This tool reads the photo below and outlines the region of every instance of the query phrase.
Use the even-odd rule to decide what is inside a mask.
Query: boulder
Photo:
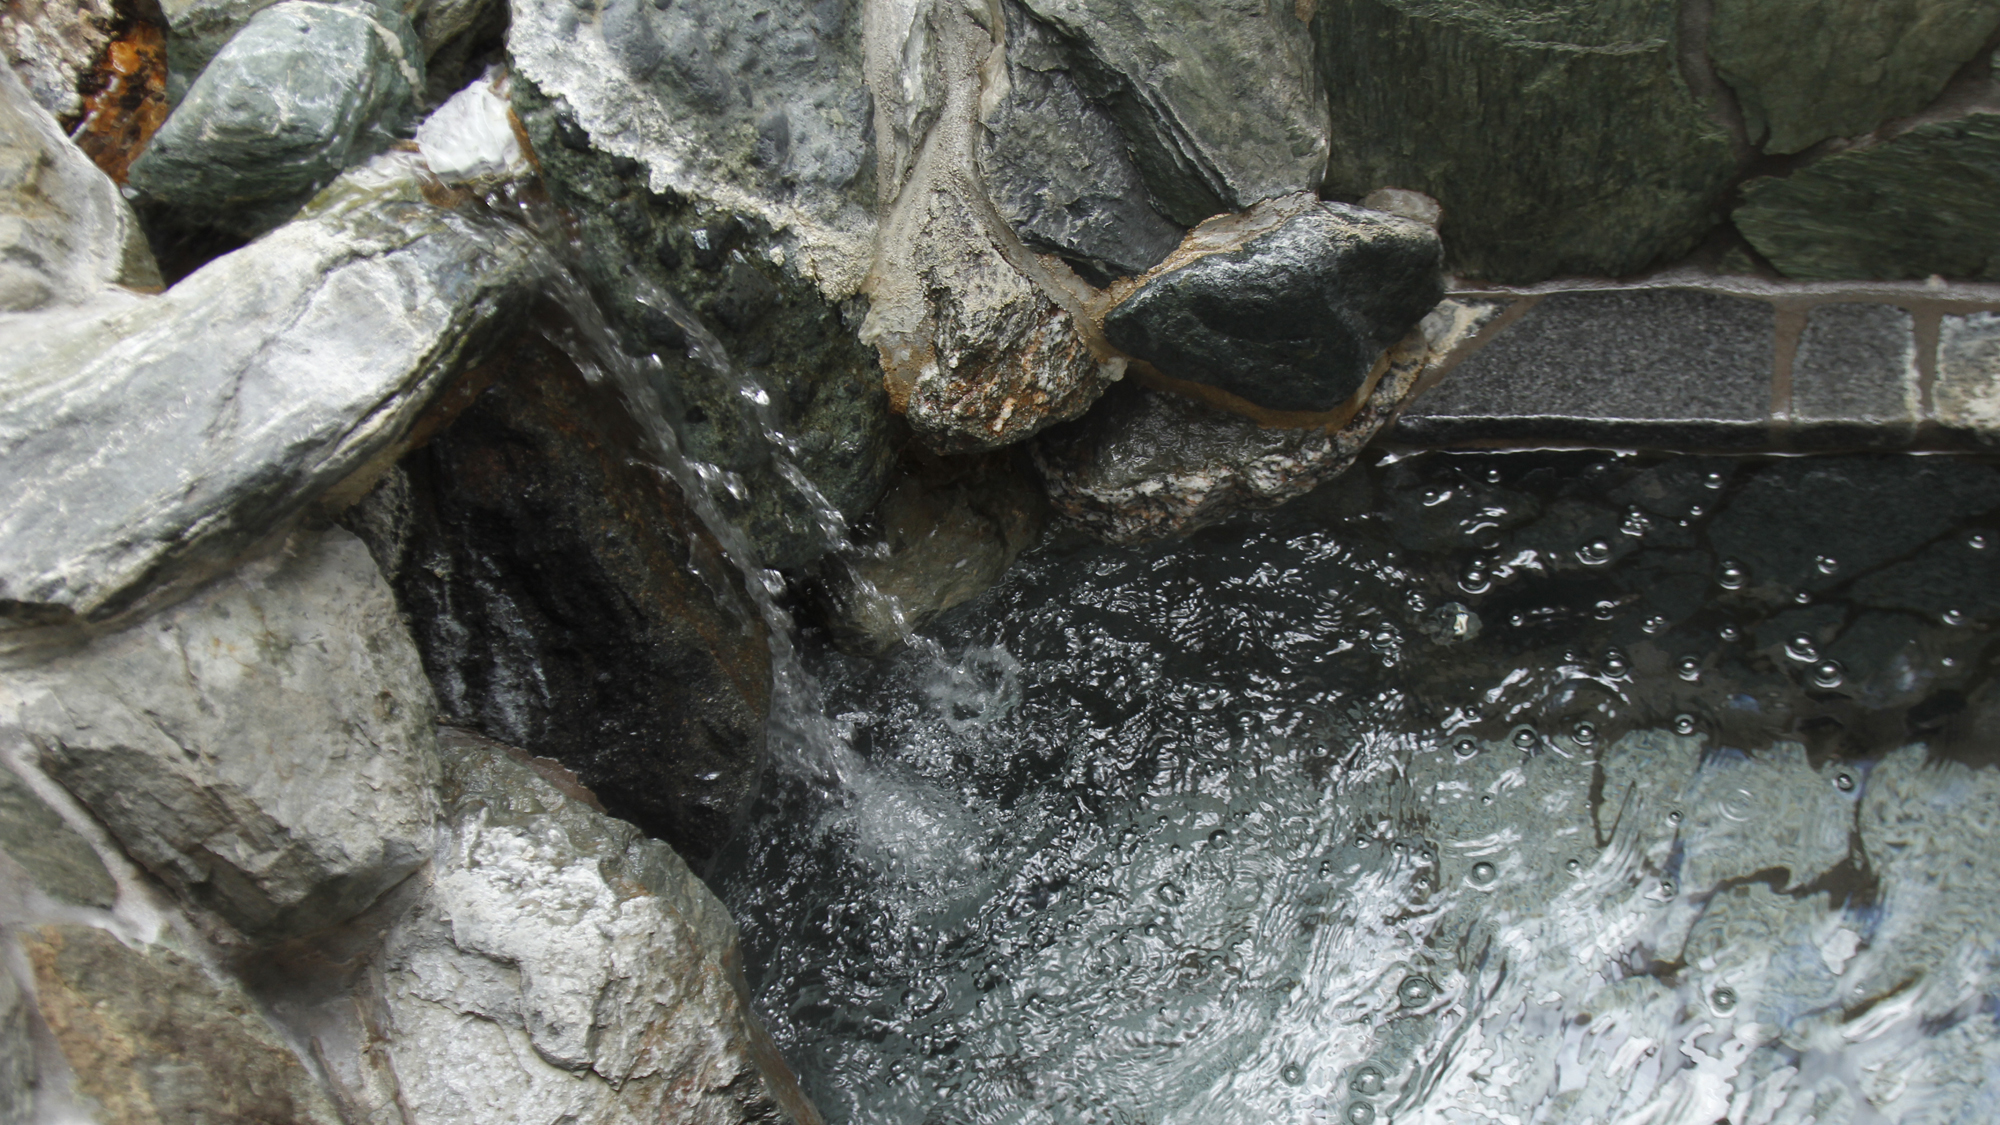
[[[1322,193],[1353,201],[1382,186],[1426,192],[1443,206],[1442,236],[1451,271],[1496,282],[1527,283],[1562,274],[1623,275],[1688,250],[1719,218],[1715,206],[1737,171],[1728,134],[1682,80],[1677,22],[1683,5],[1672,0],[1613,0],[1577,5],[1524,5],[1505,0],[1328,0],[1317,5],[1314,27],[1330,104],[1335,145]]]
[[[1882,143],[1851,149],[1803,166],[1786,177],[1756,179],[1747,184],[1733,220],[1750,243],[1787,277],[1804,280],[1925,278],[1931,275],[1974,280],[2000,280],[2000,113],[1978,112],[1955,119],[1922,124]]]
[[[431,693],[390,593],[361,542],[341,530],[300,537],[288,551],[249,564],[172,609],[30,669],[9,670],[0,681],[0,728],[37,748],[40,767],[84,804],[135,859],[180,893],[251,935],[270,936],[306,931],[351,917],[429,858],[436,807]]]
[[[146,196],[203,223],[251,238],[281,223],[344,170],[387,148],[413,121],[415,107],[424,90],[423,57],[408,19],[399,12],[358,2],[343,4],[290,0],[254,14],[204,69],[131,169],[128,182]]]
[[[114,185],[67,137],[50,113],[32,100],[12,71],[0,66],[0,315],[89,299],[111,286],[157,287],[161,280],[134,213]]]
[[[56,901],[82,907],[110,908],[118,897],[116,884],[93,847],[38,796],[12,769],[0,764],[0,851],[17,864],[44,895]],[[0,1112],[0,1122],[11,1120]]]
[[[83,91],[92,72],[115,37],[125,14],[117,0],[6,0],[0,7],[0,57],[25,85],[34,100],[54,116],[73,119],[83,111]]]
[[[105,930],[58,923],[24,930],[18,937],[33,975],[36,1007],[73,1076],[74,1089],[96,1111],[92,1118],[102,1125],[144,1125],[172,1120],[217,1125],[341,1125],[342,1119],[298,1057],[238,984],[210,973],[188,957],[162,946],[129,947]]]
[[[1260,204],[1240,214],[1213,218],[1194,229],[1173,255],[1142,277],[1104,316],[1104,334],[1113,345],[1173,378],[1215,387],[1269,410],[1308,412],[1331,411],[1364,390],[1386,349],[1409,333],[1445,296],[1436,231],[1414,220],[1321,200],[1301,192]]]
[[[540,248],[518,229],[440,209],[422,199],[411,159],[395,155],[343,179],[299,221],[204,268],[158,298],[108,297],[75,309],[0,317],[0,330],[12,343],[0,359],[0,641],[16,645],[81,623],[97,625],[219,572],[345,481],[356,496],[402,448],[422,412],[523,304],[544,275]]]
[[[0,970],[0,1123],[7,1125],[25,1125],[34,1121],[38,1065],[28,1020],[29,998],[22,993],[11,972]]]
[[[1974,312],[1959,316],[1946,315],[1941,319],[1935,381],[1932,391],[1933,408],[1937,421],[1947,428],[1970,434],[1988,444],[2000,439],[2000,312]]]
[[[824,504],[850,521],[862,518],[879,499],[895,461],[895,444],[881,374],[869,350],[856,341],[849,317],[799,268],[800,259],[784,248],[796,232],[777,232],[752,210],[717,210],[694,197],[653,183],[643,164],[597,150],[564,102],[553,100],[517,73],[511,80],[513,103],[553,197],[576,217],[584,276],[629,353],[645,358],[685,454],[733,476],[737,487],[716,489],[715,500],[730,520],[743,528],[764,565],[788,570],[812,561],[829,546],[818,528]],[[767,431],[782,430],[789,445],[775,444]],[[798,486],[796,473],[819,494],[815,499]]]
[[[413,1125],[458,1125],[503,1120],[615,1125],[668,1121],[705,1125],[817,1125],[821,1121],[747,1007],[735,927],[725,908],[670,848],[593,809],[519,754],[484,740],[449,736],[440,739],[446,762],[447,826],[427,893],[393,924],[376,980],[379,1040],[368,1061],[393,1073],[395,1100],[378,1110]]]
[[[366,535],[394,584],[445,717],[572,768],[610,809],[699,863],[716,854],[756,791],[765,757],[764,722],[770,699],[770,656],[765,626],[720,549],[673,480],[645,459],[645,435],[606,388],[594,387],[553,346],[526,340],[489,371],[494,383],[430,444],[412,454],[349,521]]]
[[[1111,543],[1134,544],[1184,534],[1243,510],[1274,507],[1341,474],[1411,397],[1430,353],[1420,334],[1413,334],[1390,354],[1391,363],[1352,418],[1338,426],[1275,428],[1171,394],[1132,384],[1120,388],[1078,422],[1048,431],[1030,447],[1054,512],[1067,522]]]
[[[1795,153],[1827,138],[1866,135],[1888,119],[1913,114],[1933,101],[1960,66],[1978,54],[2000,24],[2000,2],[1981,0],[1715,0],[1707,45],[1718,74],[1736,93],[1750,140],[1770,153]]]
[[[1107,108],[1123,131],[1133,159],[1156,206],[1168,217],[1187,227],[1220,212],[1240,210],[1268,197],[1319,188],[1330,150],[1326,98],[1313,66],[1314,47],[1306,19],[1312,8],[1274,0],[1248,0],[1222,5],[1176,0],[1024,0],[1028,9],[1071,41],[1075,72],[1094,101]]]

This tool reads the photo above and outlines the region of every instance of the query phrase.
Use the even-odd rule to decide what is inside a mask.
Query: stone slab
[[[1393,439],[1416,444],[1535,443],[1689,449],[1753,449],[1769,444],[1768,416],[1775,349],[1775,312],[1767,302],[1695,290],[1655,289],[1558,293],[1545,298],[1448,373],[1438,385],[1410,406],[1393,432]]]
[[[1811,309],[1793,361],[1791,388],[1792,441],[1797,447],[1812,448],[1907,445],[1913,437],[1921,406],[1917,352],[1912,314],[1891,304],[1829,304]]]
[[[1933,417],[1941,426],[1971,439],[1989,443],[2000,431],[2000,312],[1985,311],[1959,316],[1946,316],[1941,319],[1936,376],[1932,392]]]
[[[108,908],[114,904],[117,886],[91,845],[50,808],[11,770],[0,764],[0,849],[23,868],[41,891],[56,900],[82,906]]]

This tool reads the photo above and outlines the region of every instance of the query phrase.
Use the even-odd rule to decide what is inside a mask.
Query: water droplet
[[[1698,682],[1701,675],[1701,663],[1698,657],[1689,656],[1681,659],[1677,665],[1677,671],[1680,678],[1688,682]]]
[[[1822,574],[1831,575],[1838,571],[1840,565],[1838,560],[1831,556],[1822,555],[1816,557],[1815,563],[1817,568]]]
[[[1483,794],[1480,799],[1483,805],[1490,805],[1493,801],[1493,796],[1490,794]]]
[[[1697,728],[1697,723],[1693,716],[1688,714],[1675,715],[1672,721],[1672,728],[1676,734],[1685,736],[1694,734]]]
[[[1737,997],[1733,989],[1726,987],[1718,987],[1710,993],[1710,1002],[1716,1012],[1726,1014],[1734,1010],[1737,1003]]]
[[[1347,1106],[1344,1114],[1344,1118],[1348,1125],[1372,1125],[1376,1117],[1376,1111],[1370,1103],[1362,1101],[1354,1101]]]
[[[1228,847],[1230,843],[1230,836],[1226,830],[1218,829],[1208,836],[1208,842],[1211,847],[1218,848]]]
[[[1170,905],[1176,905],[1183,901],[1185,893],[1175,884],[1169,881],[1160,883],[1155,892],[1159,898]]]
[[[1718,631],[1719,638],[1726,642],[1733,642],[1741,638],[1741,630],[1733,625],[1723,625]]]
[[[1616,608],[1616,603],[1608,600],[1600,600],[1595,604],[1593,617],[1600,621],[1608,621],[1613,618]]]
[[[1746,585],[1748,580],[1747,571],[1738,563],[1733,560],[1724,560],[1721,565],[1718,576],[1718,583],[1726,589],[1739,589]]]
[[[1448,489],[1428,489],[1423,493],[1422,504],[1427,507],[1434,507],[1450,499],[1452,492]]]
[[[1827,660],[1813,667],[1811,679],[1815,686],[1824,689],[1838,688],[1844,680],[1844,670],[1837,661]]]
[[[1288,1063],[1280,1070],[1280,1077],[1287,1084],[1296,1086],[1302,1084],[1304,1080],[1304,1072],[1302,1067],[1295,1063]]]
[[[1712,490],[1719,490],[1724,486],[1725,480],[1723,474],[1716,472],[1711,472],[1705,476],[1704,482],[1705,486]]]
[[[1851,774],[1842,773],[1835,776],[1834,784],[1837,789],[1843,792],[1850,792],[1854,790],[1856,783]]]
[[[1674,881],[1663,879],[1660,883],[1659,889],[1663,897],[1671,898],[1676,896],[1677,892],[1677,886]]]
[[[1477,755],[1479,746],[1472,738],[1460,738],[1453,745],[1454,756],[1461,761]]]
[[[1596,737],[1596,730],[1593,724],[1587,721],[1580,721],[1574,726],[1572,736],[1575,742],[1584,745],[1588,745],[1594,742]]]
[[[1571,858],[1565,861],[1565,870],[1572,874],[1575,874],[1580,871],[1581,865],[1579,860],[1575,858]]]
[[[1983,550],[1987,548],[1990,542],[1986,534],[1976,533],[1967,538],[1967,546],[1974,550]]]
[[[1353,1072],[1349,1084],[1351,1090],[1359,1095],[1370,1097],[1380,1094],[1386,1088],[1386,1075],[1381,1069],[1373,1065],[1363,1065]]]
[[[1474,864],[1471,870],[1470,877],[1475,884],[1483,886],[1491,884],[1497,876],[1497,870],[1494,865],[1489,862],[1482,861]]]
[[[1487,469],[1485,476],[1485,480],[1489,483],[1499,484],[1503,478],[1499,469]]]
[[[1354,846],[1358,849],[1367,849],[1370,845],[1370,841],[1368,837],[1364,835],[1357,835],[1354,842]]]
[[[1425,977],[1413,975],[1405,978],[1398,987],[1397,995],[1402,1004],[1407,1007],[1418,1007],[1428,1002],[1435,994],[1435,985]]]
[[[1477,566],[1468,568],[1460,577],[1459,582],[1460,588],[1470,594],[1479,594],[1487,591],[1491,584],[1485,571]]]
[[[1700,518],[1706,514],[1706,508],[1702,505],[1696,504],[1690,506],[1688,510],[1688,517],[1692,519],[1696,519]]]
[[[1629,670],[1629,660],[1621,650],[1614,648],[1606,651],[1603,660],[1604,671],[1611,676],[1621,676]]]
[[[1947,626],[1957,627],[1966,624],[1967,616],[1960,609],[1952,608],[1944,611],[1941,617],[1942,623]]]
[[[1649,634],[1656,634],[1662,631],[1667,625],[1666,619],[1660,615],[1650,615],[1642,623],[1642,630]]]
[[[1682,821],[1683,817],[1682,813],[1677,810],[1668,811],[1667,818],[1670,825],[1677,825]]]
[[[1798,662],[1812,662],[1820,658],[1816,643],[1809,635],[1799,634],[1790,639],[1786,644],[1785,652],[1788,657]]]
[[[1810,604],[1812,600],[1812,595],[1807,591],[1802,590],[1794,595],[1793,600],[1795,604],[1802,605]]]
[[[1538,737],[1535,731],[1530,728],[1523,727],[1515,732],[1512,738],[1515,745],[1522,750],[1532,749],[1538,742]]]
[[[1943,667],[1949,668],[1956,667],[1957,663],[1956,658],[1950,657],[1943,657],[1940,662]]]
[[[1605,564],[1610,560],[1612,552],[1609,544],[1601,539],[1581,546],[1576,552],[1576,558],[1586,566],[1597,566]]]

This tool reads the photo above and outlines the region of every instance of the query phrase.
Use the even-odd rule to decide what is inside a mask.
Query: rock
[[[495,68],[448,99],[418,126],[414,137],[429,171],[450,183],[525,177],[533,173],[511,119],[506,76]]]
[[[1187,227],[1220,212],[1238,211],[1266,198],[1319,187],[1329,151],[1326,99],[1314,70],[1312,37],[1299,7],[1276,0],[1250,0],[1222,6],[1177,0],[1024,0],[1033,13],[1073,42],[1074,70],[1092,99],[1109,110],[1126,136],[1134,162],[1161,213]]]
[[[1941,317],[1936,376],[1932,392],[1934,417],[1943,426],[1971,434],[1990,443],[2000,437],[2000,312],[1975,312],[1960,316]]]
[[[525,119],[547,107],[559,107],[566,142],[576,148],[635,163],[633,187],[674,196],[702,211],[748,218],[783,249],[788,271],[838,302],[857,293],[872,257],[876,195],[869,133],[871,109],[862,71],[862,31],[857,5],[788,0],[758,6],[756,16],[724,0],[688,0],[664,6],[644,0],[611,0],[581,7],[568,0],[514,0],[508,46]],[[545,165],[554,187],[575,187],[565,167]],[[547,159],[549,122],[540,134],[529,123],[536,150]]]
[[[57,901],[85,907],[110,908],[116,900],[117,886],[94,849],[8,767],[0,764],[0,849],[24,870],[42,892]],[[12,1120],[0,1111],[0,1123]]]
[[[67,137],[47,111],[33,102],[12,72],[0,67],[0,314],[86,300],[112,285],[159,286],[159,274],[135,217],[116,187]]]
[[[11,972],[0,969],[0,1125],[30,1125],[34,1120],[38,1069],[35,1049],[28,1022],[29,1000],[17,985]]]
[[[104,299],[74,310],[0,317],[0,330],[12,343],[0,361],[0,559],[0,648],[83,624],[98,624],[213,575],[284,527],[315,500],[349,503],[399,451],[420,414],[519,309],[544,275],[539,248],[519,230],[443,210],[423,201],[408,157],[389,157],[342,180],[300,221],[213,263],[157,298]],[[326,494],[344,482],[347,497]]]
[[[108,45],[95,73],[85,81],[82,113],[70,130],[72,140],[99,168],[121,185],[128,180],[130,166],[144,150],[168,116],[166,34],[155,9],[149,8],[143,16],[136,12],[122,24],[122,32]],[[130,7],[140,7],[139,0],[131,0]]]
[[[207,223],[251,238],[277,225],[344,170],[387,148],[409,124],[424,87],[422,54],[408,21],[401,13],[360,3],[344,6],[309,0],[289,0],[256,13],[204,69],[130,171],[129,183],[150,198],[188,213]]]
[[[1793,361],[1791,375],[1791,412],[1794,442],[1817,447],[1878,444],[1905,445],[1913,437],[1922,401],[1913,318],[1909,312],[1888,304],[1828,304],[1811,309]]]
[[[161,0],[161,8],[170,30],[167,49],[170,74],[170,100],[176,105],[183,100],[194,81],[222,49],[257,13],[273,6],[278,0]]]
[[[1803,280],[1923,278],[1932,275],[1979,280],[2000,280],[2000,113],[1979,112],[1956,119],[1920,125],[1885,142],[1832,155],[1802,167],[1787,177],[1756,179],[1747,184],[1733,220],[1751,244],[1787,277]]]
[[[34,976],[37,1007],[73,1074],[75,1089],[94,1103],[101,1125],[150,1125],[155,1122],[180,1121],[235,1125],[340,1125],[341,1119],[302,1063],[239,987],[207,973],[190,959],[162,947],[129,948],[104,930],[72,925],[48,925],[19,935]]]
[[[1169,255],[1184,232],[1154,209],[1117,123],[1085,96],[1068,64],[1063,42],[1045,25],[1014,4],[1005,6],[1008,63],[1006,94],[984,122],[979,158],[985,186],[1000,214],[1032,250],[1056,254],[1094,284],[1102,285],[1117,277],[1142,273]]]
[[[1593,4],[1524,6],[1501,0],[1334,0],[1319,5],[1314,27],[1330,102],[1334,147],[1322,194],[1352,201],[1387,185],[1428,194],[1440,202],[1448,269],[1494,282],[1527,283],[1562,274],[1623,275],[1686,251],[1717,221],[1715,206],[1737,167],[1728,136],[1681,80],[1676,22],[1681,5],[1670,0],[1611,0]]]
[[[653,192],[641,166],[589,148],[573,118],[516,74],[512,99],[553,196],[577,217],[584,273],[633,354],[658,357],[656,379],[685,453],[735,476],[741,488],[720,490],[716,500],[730,520],[745,530],[765,566],[788,569],[807,564],[828,548],[817,528],[817,506],[790,480],[786,460],[846,520],[860,520],[879,499],[895,461],[895,442],[880,370],[836,306],[809,280],[799,276],[779,234],[750,213],[709,211],[676,192]],[[772,425],[786,433],[793,447],[783,452],[764,433]],[[751,383],[765,392],[762,405],[744,396]]]
[[[764,724],[770,701],[770,657],[765,629],[733,570],[676,485],[645,459],[643,432],[604,388],[589,386],[567,358],[547,344],[525,341],[492,371],[493,385],[429,445],[405,458],[400,490],[387,483],[360,511],[401,508],[366,531],[412,625],[444,716],[575,769],[610,809],[699,862],[715,855],[756,791],[765,755]]]
[[[380,979],[380,1056],[397,1079],[397,1102],[381,1109],[417,1125],[513,1120],[622,1125],[667,1121],[706,1125],[818,1125],[820,1120],[746,1005],[735,927],[723,906],[670,848],[574,799],[501,747],[445,736],[447,826],[427,899],[396,923],[390,934]]]
[[[1385,349],[1406,335],[1444,296],[1436,231],[1412,220],[1340,204],[1329,204],[1302,193],[1264,202],[1239,215],[1216,217],[1196,227],[1173,255],[1143,277],[1105,314],[1104,331],[1110,343],[1171,377],[1216,387],[1269,410],[1331,411],[1364,390]]]
[[[72,118],[82,114],[84,85],[116,34],[122,14],[116,0],[6,0],[0,4],[0,53],[40,105],[54,116]]]
[[[1988,0],[1781,0],[1716,0],[1707,45],[1719,76],[1735,91],[1750,139],[1771,153],[1796,153],[1826,138],[1860,136],[1891,118],[1913,114],[1933,101],[1959,67],[1976,55],[2000,24],[2000,5]]]
[[[1123,369],[1123,362],[1102,342],[1086,309],[1096,295],[1055,257],[1034,255],[995,211],[978,178],[982,110],[990,95],[986,69],[1001,46],[1000,29],[980,22],[968,8],[934,2],[897,13],[897,26],[871,42],[871,88],[876,96],[885,207],[875,265],[868,281],[869,312],[859,335],[878,349],[892,407],[904,413],[917,436],[933,453],[981,452],[1023,440],[1049,424],[1079,415]]]
[[[247,565],[177,607],[34,668],[9,672],[0,681],[0,726],[39,747],[39,766],[87,807],[134,858],[175,889],[252,935],[284,935],[331,924],[358,912],[429,858],[436,807],[431,693],[387,587],[361,542],[336,529],[297,540],[291,550]]]
[[[1307,492],[1347,469],[1370,439],[1391,420],[1413,392],[1430,351],[1415,333],[1392,352],[1392,362],[1356,414],[1341,427],[1266,428],[1246,417],[1209,408],[1185,398],[1132,385],[1122,387],[1081,420],[1043,435],[1030,449],[1056,514],[1109,543],[1134,544],[1186,533],[1246,509],[1270,508]]]
[[[977,597],[1000,579],[1016,558],[1039,538],[1046,519],[1046,502],[1039,488],[1003,454],[908,464],[873,517],[881,536],[880,554],[863,553],[830,565],[825,594],[835,631],[848,646],[867,652],[887,651],[945,611]]]

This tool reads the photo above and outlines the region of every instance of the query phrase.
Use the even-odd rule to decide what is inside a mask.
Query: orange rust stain
[[[167,62],[165,33],[157,23],[134,19],[121,35],[109,42],[84,95],[84,110],[73,134],[75,142],[114,182],[125,183],[131,163],[141,154],[168,114],[166,95]]]

